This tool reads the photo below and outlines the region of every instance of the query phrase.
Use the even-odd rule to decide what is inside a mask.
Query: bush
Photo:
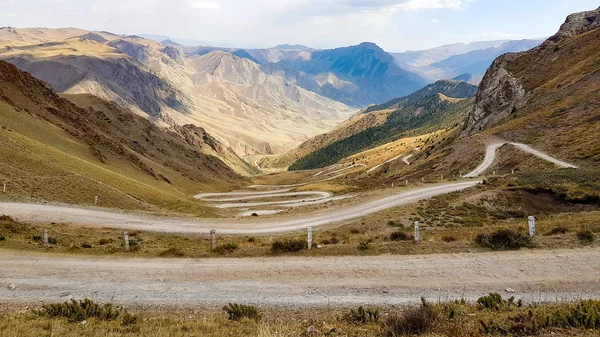
[[[546,232],[546,236],[558,235],[559,234],[564,234],[568,233],[569,229],[565,227],[559,226],[552,228],[547,234]]]
[[[91,249],[92,247],[93,246],[87,243],[84,243],[80,246],[83,248],[87,249]]]
[[[291,252],[297,252],[307,248],[307,242],[301,239],[297,240],[287,239],[282,241],[278,240],[272,243],[271,251],[274,253]]]
[[[5,239],[5,238],[1,233],[0,235],[0,241],[4,241]]]
[[[100,245],[104,245],[112,243],[114,241],[111,239],[100,239],[98,243]]]
[[[52,245],[56,245],[57,244],[57,240],[55,238],[49,237],[48,239],[48,243]]]
[[[357,228],[352,228],[350,231],[351,234],[359,234],[362,232]]]
[[[451,235],[447,235],[442,237],[442,241],[446,242],[447,243],[453,242],[457,241],[457,238]]]
[[[357,247],[359,250],[366,250],[370,249],[370,246],[368,242],[363,242],[365,241],[362,242],[361,241]]]
[[[379,310],[373,309],[366,309],[361,305],[357,310],[351,309],[349,313],[345,315],[344,319],[348,322],[355,323],[367,323],[369,322],[374,323],[378,322],[380,317]]]
[[[239,248],[237,244],[235,243],[226,243],[219,245],[214,248],[213,251],[214,252],[221,254],[231,253]]]
[[[224,306],[223,309],[228,315],[230,320],[238,321],[244,318],[258,320],[262,317],[257,307],[252,306],[240,304],[231,304],[231,302],[228,306]]]
[[[134,325],[138,323],[138,320],[137,316],[134,315],[127,312],[125,312],[122,316],[122,326],[130,326]]]
[[[182,249],[172,247],[159,253],[159,256],[164,257],[184,257],[185,255],[184,251],[180,250]]]
[[[42,236],[35,235],[33,236],[32,237],[32,241],[42,241]]]
[[[391,315],[385,322],[383,328],[385,332],[386,336],[393,337],[405,335],[424,334],[432,330],[439,316],[431,305],[429,305],[422,297],[422,305],[418,307],[408,308],[400,315]]]
[[[522,234],[516,230],[508,229],[501,229],[491,234],[480,234],[476,236],[475,241],[479,246],[490,248],[494,250],[517,250],[530,244],[530,238],[526,235]]]
[[[393,241],[410,241],[414,240],[414,237],[410,234],[404,232],[398,231],[396,231],[390,234],[390,240]]]
[[[480,297],[477,301],[478,305],[479,305],[483,308],[494,310],[498,310],[505,306],[511,306],[516,298],[512,297],[507,300],[503,299],[501,295],[497,293],[491,293],[488,295]]]
[[[585,300],[574,306],[569,306],[558,309],[548,315],[545,320],[545,326],[549,328],[575,328],[600,330],[600,301],[589,300]]]
[[[584,243],[590,243],[594,241],[594,235],[591,231],[587,230],[582,230],[577,233],[577,239]]]
[[[122,312],[111,304],[100,305],[86,298],[86,299],[78,301],[73,299],[69,302],[44,305],[43,304],[42,309],[35,311],[38,315],[46,317],[61,317],[65,318],[71,322],[80,322],[91,317],[97,318],[103,320],[115,320]]]

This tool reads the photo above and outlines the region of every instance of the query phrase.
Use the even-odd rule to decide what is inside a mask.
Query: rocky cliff
[[[535,57],[541,63],[551,63],[550,52],[557,52],[567,39],[589,32],[600,27],[600,8],[595,10],[570,15],[557,33],[539,46],[530,51],[519,53],[511,53],[505,54],[496,59],[486,73],[480,84],[476,98],[476,103],[473,110],[469,113],[465,127],[460,136],[465,137],[494,126],[507,119],[510,115],[514,114],[526,105],[532,94],[534,87],[527,88],[524,84],[537,75],[530,72],[521,72],[517,75],[510,67],[525,56]]]

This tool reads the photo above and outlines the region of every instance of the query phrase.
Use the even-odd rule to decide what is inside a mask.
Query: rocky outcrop
[[[498,124],[527,103],[528,93],[523,86],[521,80],[507,69],[510,64],[522,55],[530,53],[537,53],[542,50],[571,37],[587,32],[600,27],[600,8],[593,11],[583,12],[570,15],[557,33],[539,46],[530,51],[519,53],[511,53],[505,54],[496,59],[486,73],[479,86],[475,106],[469,114],[464,128],[461,133],[461,137],[469,136],[482,130]]]
[[[518,79],[512,75],[506,68],[507,65],[519,56],[519,54],[512,54],[506,54],[496,59],[486,73],[480,84],[476,97],[476,103],[472,110],[468,115],[466,124],[461,136],[468,136],[478,132],[488,127],[495,125],[513,113],[526,102],[526,92]]]
[[[546,46],[551,44],[556,43],[573,36],[579,35],[597,28],[600,28],[600,6],[597,10],[576,13],[568,16],[564,24],[560,28],[558,32],[543,43],[542,46]]]

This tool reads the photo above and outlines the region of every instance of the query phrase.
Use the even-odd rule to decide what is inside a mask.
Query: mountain
[[[476,78],[483,75],[494,59],[503,54],[509,52],[518,52],[530,49],[541,43],[541,40],[520,40],[516,41],[504,40],[492,41],[476,42],[468,44],[453,44],[422,51],[399,53],[393,54],[401,67],[408,70],[416,73],[429,80],[434,80],[452,78],[467,73],[474,75]]]
[[[417,75],[399,68],[394,58],[373,43],[362,43],[355,46],[327,50],[313,51],[309,59],[283,60],[278,62],[282,66],[312,75],[321,87],[320,92],[325,96],[344,103],[350,106],[360,107],[375,103],[381,103],[393,98],[411,93],[424,85],[425,81]]]
[[[272,49],[283,50],[291,50],[310,51],[314,51],[315,49],[302,45],[296,44],[297,45],[282,44],[281,45],[277,45],[277,46],[272,48]]]
[[[488,135],[495,135],[514,141],[526,142],[563,158],[583,163],[592,162],[595,166],[600,160],[600,144],[597,139],[600,132],[599,103],[600,77],[600,8],[592,11],[570,15],[557,33],[537,47],[529,51],[518,53],[509,53],[496,59],[486,73],[480,85],[474,108],[470,112],[464,129],[461,134],[462,139],[479,132]]]
[[[40,28],[24,29],[2,28],[0,32],[0,57],[50,84],[57,92],[67,94],[90,94],[106,100],[113,101],[164,128],[192,124],[206,129],[210,134],[239,155],[279,153],[291,149],[310,137],[328,131],[354,112],[343,104],[305,89],[282,78],[265,73],[257,63],[262,61],[247,51],[225,50],[209,47],[183,47],[171,43],[165,44],[135,36],[122,36],[105,32],[91,32],[78,29],[50,29]],[[265,54],[259,57],[295,57],[306,52],[281,50]]]
[[[3,145],[0,149],[0,178],[10,186],[13,196],[68,203],[92,203],[94,196],[99,196],[102,205],[110,207],[186,212],[201,214],[208,211],[191,200],[188,195],[200,189],[211,189],[240,182],[242,177],[229,168],[238,165],[247,165],[203,129],[192,125],[179,126],[166,130],[118,105],[87,94],[58,96],[48,85],[8,63],[0,60],[0,138]],[[231,160],[228,164],[219,156]]]
[[[446,59],[452,56],[463,54],[476,50],[498,47],[511,40],[497,40],[495,41],[487,41],[475,42],[467,44],[463,43],[450,44],[425,50],[415,51],[408,51],[401,53],[392,53],[391,55],[395,57],[401,67],[413,71],[419,71],[420,68]]]
[[[444,60],[434,63],[430,65],[439,75],[448,78],[454,77],[464,73],[476,74],[484,74],[495,59],[500,55],[511,52],[518,52],[528,50],[534,48],[542,42],[541,40],[522,40],[518,41],[510,41],[505,43],[498,47],[493,47],[479,50],[475,50],[464,54],[452,56]]]
[[[466,73],[457,76],[451,79],[458,81],[466,82],[473,85],[478,85],[481,81],[483,77],[483,76],[478,75],[474,75]]]
[[[303,144],[298,148],[303,149],[306,144],[318,144],[322,146],[300,158],[289,167],[290,170],[312,169],[327,166],[353,154],[411,135],[423,134],[446,128],[450,128],[458,126],[466,116],[467,110],[472,104],[472,96],[477,92],[477,87],[464,82],[449,80],[442,80],[429,85],[407,96],[394,99],[382,104],[368,107],[362,114],[366,116],[373,115],[377,117],[366,128],[357,127],[356,117],[345,125],[352,127],[356,132],[346,131],[346,137],[339,139],[338,135],[342,133],[338,128],[330,134],[334,137],[317,136],[318,142],[312,140]],[[323,137],[328,138],[332,141],[323,141]],[[376,122],[383,118],[383,122]]]

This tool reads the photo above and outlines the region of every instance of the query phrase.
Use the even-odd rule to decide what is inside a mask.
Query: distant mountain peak
[[[298,50],[307,51],[314,50],[314,49],[304,45],[298,44],[293,45],[287,44],[281,44],[272,48],[272,49],[285,50]]]
[[[170,39],[167,39],[160,42],[160,43],[164,45],[178,46],[182,46],[181,45],[175,42]]]

